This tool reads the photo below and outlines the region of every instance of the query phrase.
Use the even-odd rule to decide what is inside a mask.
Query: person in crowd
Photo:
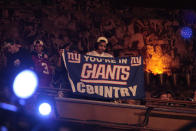
[[[6,40],[4,44],[4,48],[6,52],[7,61],[6,64],[6,69],[7,79],[12,81],[19,72],[25,69],[33,69],[33,62],[31,58],[30,52],[24,48],[23,48],[21,44],[17,43],[13,40]]]
[[[172,100],[173,98],[172,93],[169,91],[165,91],[167,92],[162,92],[160,96],[160,99],[163,100]]]
[[[108,43],[108,39],[106,37],[102,36],[100,38],[99,36],[95,44],[95,50],[91,51],[92,52],[87,52],[86,56],[87,55],[95,56],[102,57],[114,57],[110,54],[105,52],[107,49]]]
[[[75,52],[75,53],[79,52],[77,50],[77,46],[73,44],[69,45],[66,45],[60,48],[59,52],[58,53],[58,57],[59,55],[55,70],[53,81],[53,85],[55,88],[59,88],[60,89],[58,94],[61,95],[58,97],[64,97],[65,95],[63,92],[62,89],[68,89],[68,90],[70,89],[71,91],[71,86],[69,82],[68,77],[67,71],[65,67],[62,55],[63,55],[64,50],[67,51]],[[68,96],[70,96],[72,95],[67,93],[66,95]]]
[[[30,51],[26,50],[22,45],[15,41],[11,39],[4,41],[3,49],[5,53],[6,59],[5,65],[5,69],[4,74],[2,78],[4,82],[5,92],[6,98],[11,99],[15,97],[10,97],[10,96],[12,92],[12,88],[15,77],[22,71],[28,69],[32,70],[33,68],[33,62],[31,56]]]
[[[196,101],[196,91],[195,89],[194,94],[193,101]]]
[[[106,53],[107,48],[108,44],[108,39],[106,37],[102,36],[99,37],[98,37],[96,42],[95,45],[95,50],[91,51],[92,52],[87,52],[86,55],[94,56],[101,57],[107,57],[111,58],[114,56],[108,53]],[[121,101],[119,100],[111,100],[115,103],[121,103]],[[100,99],[95,99],[98,100]]]
[[[174,92],[170,89],[165,89],[164,87],[160,87],[164,89],[159,89],[159,90],[151,94],[151,97],[154,98],[160,99],[163,100],[173,100],[175,96]]]
[[[0,90],[2,86],[3,89],[4,85],[4,82],[3,77],[4,79],[4,74],[6,66],[6,61],[7,59],[5,55],[6,55],[4,49],[3,51],[3,47],[0,47],[0,59],[1,57],[0,62],[0,73],[1,71],[0,76],[0,86],[1,84]]]
[[[41,59],[45,59],[48,60],[48,55],[46,53],[44,49],[44,44],[42,40],[35,40],[33,43],[33,48],[32,55],[35,57],[37,57]]]
[[[189,100],[196,102],[196,90],[194,90],[192,95],[192,99]]]
[[[56,84],[55,84],[58,88],[60,85],[58,84],[61,84],[64,88],[66,83],[67,85],[67,83],[62,82],[65,80],[64,77],[66,73],[66,71],[62,56],[65,49],[65,51],[68,51],[76,53],[78,52],[77,50],[77,46],[73,44],[69,45],[66,45],[59,49],[58,54],[58,58],[55,70],[54,80]],[[66,79],[67,81],[67,78]]]
[[[33,43],[33,50],[31,54],[32,55],[32,59],[34,63],[34,70],[37,74],[39,79],[39,87],[50,87],[50,84],[52,80],[52,70],[49,63],[48,58],[48,56],[44,50],[44,44],[42,40],[35,40]]]

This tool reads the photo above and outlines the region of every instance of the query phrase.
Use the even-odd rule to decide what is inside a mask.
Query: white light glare
[[[39,109],[39,113],[44,116],[49,115],[51,112],[51,105],[47,103],[42,103],[41,105],[40,103]]]
[[[36,89],[38,84],[38,80],[36,75],[33,71],[29,70],[25,70],[23,71],[17,75],[15,79],[13,84],[13,88],[15,95],[19,97],[19,98],[23,98],[24,99],[28,98],[33,95]]]

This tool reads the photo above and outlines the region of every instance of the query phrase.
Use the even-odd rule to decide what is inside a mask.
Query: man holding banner
[[[95,56],[102,57],[114,57],[110,54],[105,52],[107,48],[108,42],[107,38],[102,36],[103,37],[100,37],[98,38],[96,43],[95,46],[95,50],[87,53],[87,55]]]

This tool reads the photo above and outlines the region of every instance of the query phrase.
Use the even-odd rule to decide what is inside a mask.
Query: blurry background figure
[[[169,92],[164,92],[160,95],[160,99],[163,100],[172,100],[173,98],[172,93],[168,91]]]
[[[23,48],[21,44],[17,43],[13,40],[6,40],[4,43],[4,49],[6,52],[7,61],[6,64],[6,81],[9,82],[9,86],[11,84],[13,83],[11,83],[17,74],[21,71],[25,69],[32,69],[33,67],[33,63],[31,57],[30,52]]]
[[[5,95],[7,95],[8,99],[11,99],[9,93],[12,93],[12,90],[13,82],[17,74],[26,69],[33,69],[33,63],[30,52],[24,48],[22,46],[20,43],[10,39],[4,42],[3,50],[4,50],[6,58],[4,74],[4,78],[3,76],[2,78],[4,82],[4,87],[8,87],[9,88],[5,88]]]
[[[87,52],[87,55],[95,56],[102,57],[113,57],[111,54],[107,53],[106,54],[108,43],[108,41],[106,37],[100,37],[96,40],[98,41],[95,43],[95,50],[91,51],[92,52]]]
[[[59,49],[58,54],[58,59],[55,69],[55,71],[52,84],[53,84],[54,87],[60,89],[58,93],[58,97],[64,97],[65,95],[63,91],[61,90],[66,89],[67,89],[71,91],[71,87],[70,83],[68,79],[68,76],[67,71],[65,67],[62,55],[67,51],[75,53],[78,53],[78,49],[76,45],[74,44],[68,44],[66,45],[65,45]],[[66,96],[71,96],[71,93],[66,93]]]
[[[163,87],[159,87],[161,88],[159,89],[153,93],[151,95],[152,98],[155,98],[163,100],[173,100],[174,99],[176,95],[171,89],[167,89]]]
[[[50,84],[52,80],[52,70],[49,63],[48,59],[48,55],[45,53],[44,49],[44,45],[43,41],[39,40],[35,40],[33,44],[34,47],[32,53],[32,59],[34,63],[34,69],[38,76],[39,80],[39,87],[50,87]]]
[[[72,44],[68,45],[66,45],[60,48],[62,49],[59,49],[58,54],[58,60],[55,68],[55,72],[53,82],[53,86],[55,86],[57,88],[66,88],[71,89],[70,86],[67,76],[67,69],[66,71],[65,67],[62,57],[64,50],[66,51],[75,52],[73,53],[78,53],[78,49],[76,45]]]
[[[192,101],[196,101],[196,89],[193,93],[193,97]]]

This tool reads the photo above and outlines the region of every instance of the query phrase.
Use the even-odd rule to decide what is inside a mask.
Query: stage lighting
[[[0,129],[0,131],[8,131],[7,127],[5,126],[1,126]]]
[[[38,84],[38,80],[37,76],[33,71],[29,70],[25,70],[23,71],[17,75],[14,81],[13,86],[13,90],[16,96],[20,98],[25,99],[31,97],[34,93],[36,89]]]
[[[41,103],[39,107],[39,112],[41,115],[46,116],[50,114],[52,109],[50,104],[45,102],[43,103]]]
[[[187,39],[191,38],[192,34],[192,29],[189,27],[183,27],[181,30],[181,36],[186,39]]]

